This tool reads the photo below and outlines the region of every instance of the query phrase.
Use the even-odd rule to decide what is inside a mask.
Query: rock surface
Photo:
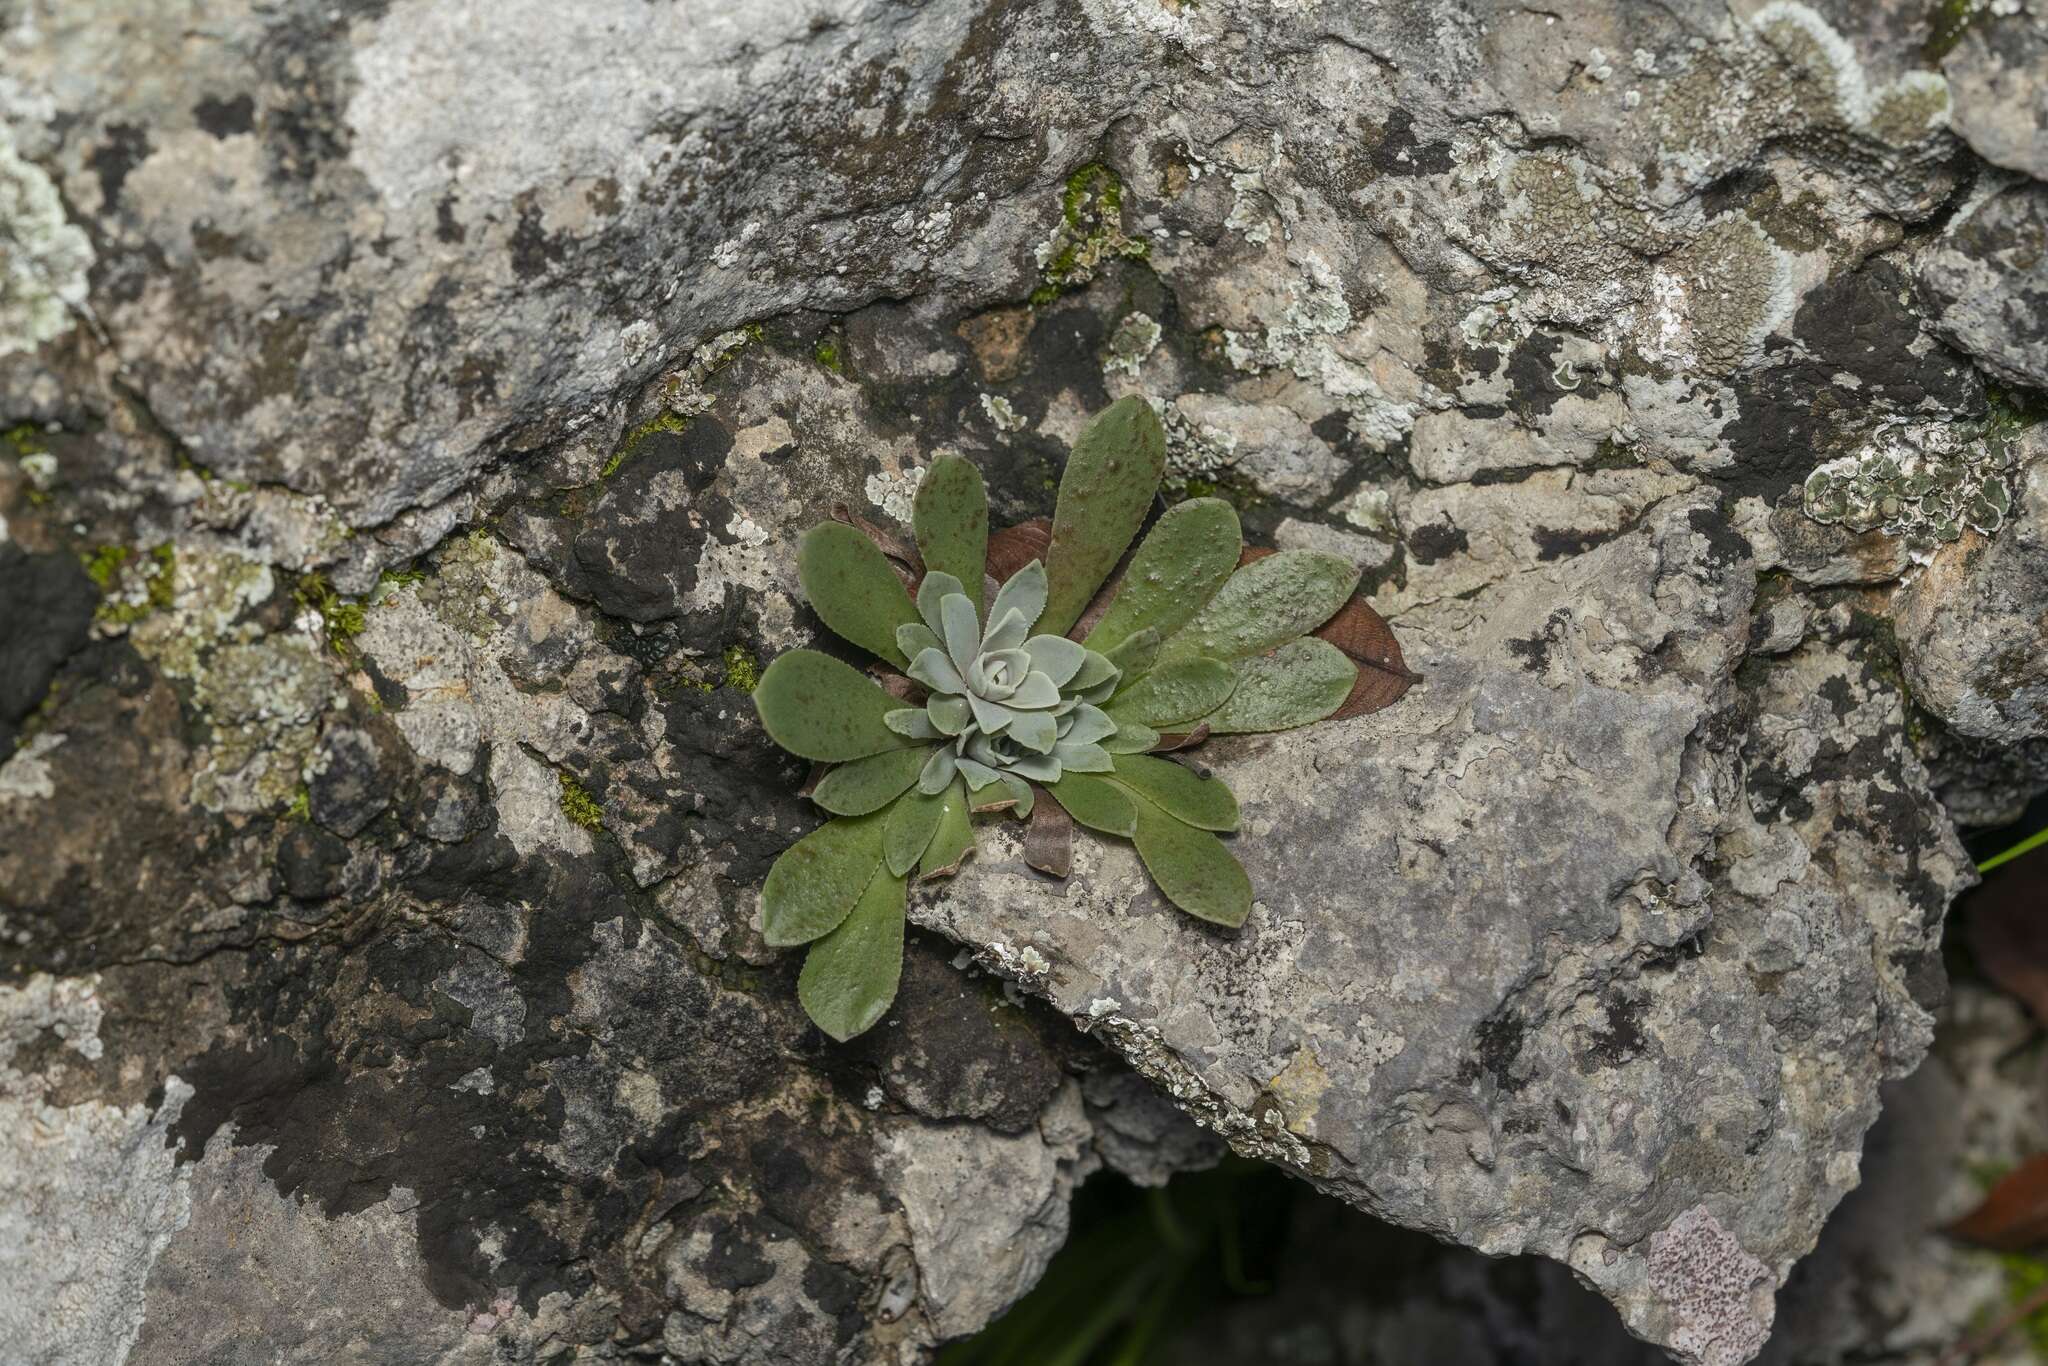
[[[1404,1223],[1478,1248],[1554,1257],[1684,1361],[1733,1364],[1765,1347],[1775,1292],[1851,1186],[1881,1092],[1927,1049],[1946,904],[1970,876],[1947,813],[1984,819],[2048,784],[2033,675],[2048,604],[2039,558],[2041,357],[2038,0],[1936,11],[1908,0],[1528,7],[1485,0],[1202,6],[1159,0],[856,0],[206,4],[146,15],[111,0],[0,3],[0,1108],[0,1330],[41,1360],[917,1362],[1021,1295],[1062,1240],[1072,1185],[1104,1161],[1154,1183],[1230,1143]],[[900,519],[932,454],[957,448],[988,471],[999,520],[1043,513],[1063,449],[1089,413],[1132,391],[1161,404],[1174,488],[1231,496],[1256,537],[1351,554],[1428,679],[1395,709],[1293,738],[1211,746],[1251,814],[1241,848],[1263,900],[1234,939],[1183,923],[1152,902],[1128,850],[1087,846],[1064,887],[1023,871],[999,828],[966,879],[923,897],[897,1010],[853,1048],[828,1047],[794,1006],[794,967],[751,924],[765,868],[813,819],[745,697],[763,659],[822,634],[795,588],[791,540],[835,503]]]

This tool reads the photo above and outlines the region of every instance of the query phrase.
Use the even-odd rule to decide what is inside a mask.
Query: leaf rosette
[[[799,580],[825,626],[879,659],[880,680],[820,651],[790,650],[768,666],[753,694],[764,729],[786,751],[834,767],[814,785],[812,799],[836,818],[791,846],[772,869],[762,891],[762,933],[771,946],[810,945],[798,988],[802,1004],[825,1033],[844,1041],[872,1026],[889,1008],[898,984],[909,882],[955,875],[974,850],[973,816],[1004,812],[1030,822],[1025,857],[1042,870],[1066,876],[1074,825],[1130,840],[1162,896],[1193,917],[1234,929],[1252,910],[1252,883],[1221,837],[1238,829],[1238,805],[1223,782],[1156,755],[1218,735],[1279,731],[1390,706],[1414,680],[1386,623],[1356,595],[1358,567],[1322,552],[1247,550],[1234,508],[1218,498],[1194,498],[1160,512],[1127,560],[1126,552],[1153,512],[1164,470],[1165,436],[1151,405],[1135,396],[1115,403],[1087,426],[1070,455],[1051,520],[989,533],[986,491],[971,462],[941,455],[925,473],[913,506],[914,543],[835,520],[812,528],[798,549]]]

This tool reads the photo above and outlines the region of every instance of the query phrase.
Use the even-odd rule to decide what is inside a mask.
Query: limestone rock
[[[2048,386],[2048,328],[2042,321],[2048,306],[2048,186],[2026,181],[1995,192],[1958,217],[1920,266],[1919,277],[1942,333],[2006,383],[2037,388]]]
[[[1951,95],[1951,120],[1957,132],[1989,163],[2048,180],[2048,17],[2037,7],[1993,3],[1964,13],[1968,22],[1941,64]]]
[[[2003,811],[2041,787],[2037,718],[1989,644],[2031,610],[2033,485],[2000,525],[1947,515],[2021,470],[1988,459],[1987,433],[2025,423],[2043,368],[2029,17],[1987,12],[1943,40],[1914,0],[1528,6],[1491,0],[1209,6],[1098,0],[198,2],[16,0],[0,21],[0,943],[7,1053],[0,1258],[47,1234],[79,1254],[25,1266],[7,1330],[51,1363],[247,1358],[917,1363],[1021,1294],[1061,1240],[1072,1185],[1103,1162],[1150,1183],[1234,1145],[1431,1234],[1568,1265],[1642,1336],[1696,1362],[1734,1360],[1764,1340],[1776,1288],[1851,1186],[1881,1091],[1926,1049],[1946,903],[1969,876],[1946,815]],[[1088,844],[1064,888],[1025,871],[999,827],[960,883],[923,898],[897,1009],[855,1048],[827,1046],[753,922],[765,869],[815,818],[746,698],[766,658],[824,635],[796,589],[789,546],[834,506],[900,520],[932,455],[956,449],[987,471],[998,521],[1043,514],[1064,448],[1092,412],[1136,392],[1166,413],[1176,483],[1231,495],[1254,539],[1350,553],[1428,679],[1394,710],[1279,741],[1237,740],[1202,753],[1240,786],[1261,905],[1241,936],[1214,936],[1157,906],[1128,851]],[[321,1302],[280,1325],[287,1287],[312,1279]]]

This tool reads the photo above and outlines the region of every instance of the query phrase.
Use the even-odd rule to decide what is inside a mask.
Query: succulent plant
[[[1127,397],[1096,417],[1073,447],[1051,519],[990,534],[986,490],[971,462],[943,455],[926,471],[913,504],[913,541],[838,519],[811,528],[798,547],[798,578],[827,628],[880,660],[871,675],[818,650],[790,650],[769,664],[752,695],[769,736],[793,755],[829,766],[809,795],[835,818],[794,844],[772,867],[761,894],[763,935],[771,946],[809,945],[798,993],[812,1020],[840,1041],[869,1029],[892,1003],[899,980],[909,881],[953,876],[974,849],[973,817],[1001,812],[1028,821],[1025,856],[1037,868],[1066,876],[1073,824],[1130,840],[1163,896],[1186,913],[1229,929],[1241,925],[1253,905],[1250,880],[1220,837],[1239,828],[1238,804],[1223,782],[1151,752],[1184,748],[1211,735],[1282,730],[1390,705],[1412,682],[1391,631],[1355,594],[1359,568],[1324,552],[1246,550],[1234,508],[1218,498],[1189,499],[1160,514],[1119,574],[1125,552],[1152,512],[1164,470],[1165,436],[1149,403]]]

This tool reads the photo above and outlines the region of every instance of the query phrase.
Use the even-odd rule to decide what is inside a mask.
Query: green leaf
[[[1120,672],[1126,684],[1146,674],[1154,665],[1161,650],[1161,638],[1158,632],[1150,628],[1144,628],[1134,633],[1106,653],[1106,657]]]
[[[811,946],[799,976],[798,996],[807,1014],[828,1036],[843,1043],[868,1029],[886,1012],[895,997],[901,973],[906,907],[906,880],[882,870],[873,877],[852,910],[834,930]]]
[[[1077,620],[1141,526],[1164,473],[1165,433],[1149,402],[1139,395],[1118,400],[1091,422],[1073,446],[1059,489],[1047,555],[1048,602],[1036,628],[1044,633],[1064,634]]]
[[[845,762],[916,743],[890,729],[883,718],[903,705],[859,671],[830,656],[811,650],[792,650],[776,658],[764,672],[751,695],[764,728],[779,746],[800,757],[821,762]]]
[[[1253,893],[1248,874],[1215,835],[1182,822],[1147,800],[1135,801],[1137,824],[1134,842],[1141,859],[1161,893],[1179,909],[1197,918],[1231,928],[1240,927],[1250,911]]]
[[[1238,829],[1239,811],[1235,797],[1221,780],[1202,777],[1182,765],[1165,759],[1143,755],[1119,755],[1114,762],[1117,780],[1179,820],[1205,829],[1228,832]]]
[[[1178,504],[1163,515],[1142,542],[1124,574],[1109,609],[1083,642],[1091,648],[1107,652],[1141,629],[1152,628],[1166,639],[1186,624],[1232,575],[1241,554],[1242,538],[1237,512],[1227,501],[1215,498],[1198,498]]]
[[[976,466],[961,456],[949,454],[935,457],[919,485],[913,505],[913,532],[926,568],[947,573],[958,579],[979,615],[982,608],[988,532],[988,505],[984,484]]]
[[[934,834],[924,853],[919,870],[920,880],[955,874],[962,862],[975,848],[969,799],[964,782],[957,778],[943,793],[943,805]]]
[[[885,819],[883,850],[887,867],[893,876],[906,876],[924,854],[931,842],[943,813],[945,796],[943,791],[937,794],[912,793],[898,801],[890,808]]]
[[[1259,654],[1314,630],[1337,612],[1351,596],[1360,578],[1359,568],[1341,557],[1321,552],[1296,550],[1277,552],[1239,568],[1185,628],[1164,644],[1161,662],[1198,656],[1229,661]]]
[[[934,751],[928,747],[888,751],[846,763],[834,769],[822,779],[812,793],[812,800],[827,810],[843,816],[862,816],[879,810],[905,791],[916,781]]]
[[[1124,789],[1105,779],[1067,771],[1059,781],[1046,789],[1077,823],[1095,830],[1128,838],[1136,834],[1135,800]]]
[[[831,931],[846,917],[882,864],[884,827],[881,817],[831,820],[787,849],[770,869],[761,891],[762,934],[767,945],[783,947],[807,943]]]
[[[1269,654],[1237,662],[1238,685],[1224,705],[1204,718],[1214,735],[1282,731],[1318,721],[1338,710],[1358,680],[1358,666],[1337,647],[1319,638],[1305,637],[1285,644]]]
[[[1150,750],[1160,742],[1161,737],[1159,732],[1141,723],[1127,720],[1120,723],[1118,731],[1101,742],[1103,748],[1113,755],[1145,752]]]
[[[897,644],[897,628],[921,620],[902,582],[882,552],[867,535],[846,524],[828,521],[812,527],[802,538],[798,554],[798,576],[815,612],[834,633],[901,669],[907,666],[907,659]]]
[[[1162,664],[1140,679],[1120,690],[1104,709],[1121,723],[1134,720],[1155,728],[1168,727],[1207,715],[1225,703],[1236,685],[1236,675],[1230,666],[1214,659],[1198,658]]]

